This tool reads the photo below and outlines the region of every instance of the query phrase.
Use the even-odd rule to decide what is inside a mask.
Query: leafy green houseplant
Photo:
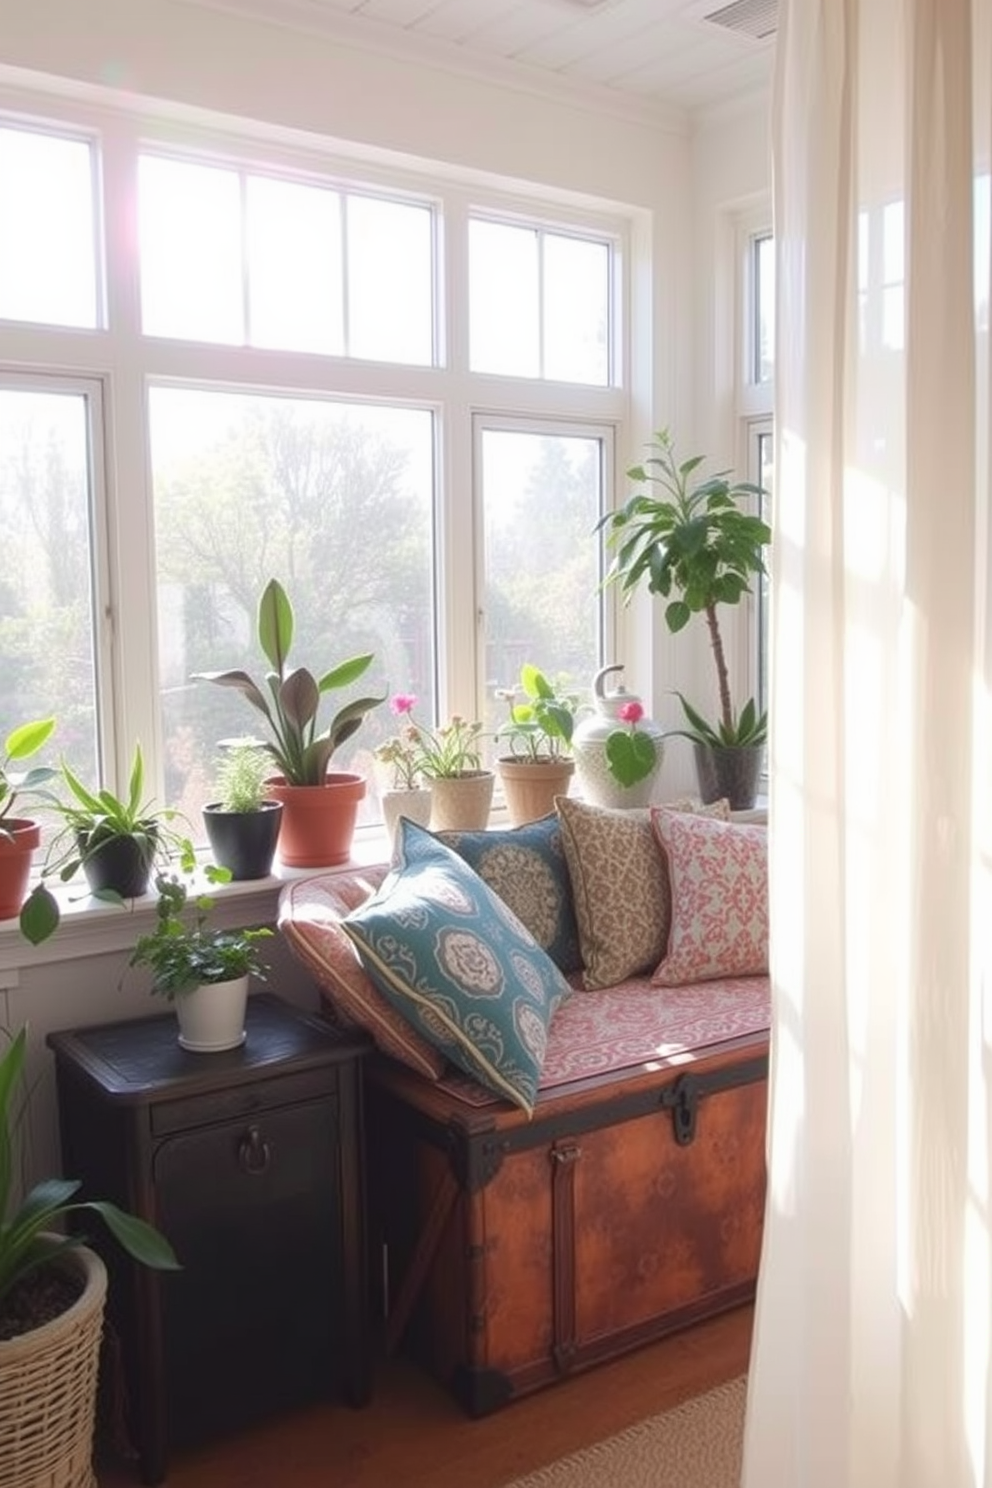
[[[604,518],[608,546],[615,551],[606,581],[618,583],[626,601],[641,583],[666,601],[664,615],[670,633],[680,633],[697,613],[703,616],[708,630],[719,696],[719,715],[711,722],[678,691],[687,727],[671,732],[692,740],[702,800],[711,801],[725,795],[734,807],[753,806],[767,729],[767,714],[749,697],[738,711],[732,699],[720,618],[721,609],[737,605],[766,571],[763,552],[772,538],[768,524],[746,506],[763,495],[760,485],[733,480],[726,470],[704,479],[695,478],[704,456],[678,462],[670,433],[664,429],[651,441],[652,456],[628,471],[628,477],[642,487],[617,511]]]
[[[627,472],[629,479],[648,489],[634,493],[622,508],[603,519],[609,547],[615,552],[606,581],[618,583],[626,601],[641,583],[666,600],[665,620],[671,634],[683,630],[694,614],[702,614],[708,629],[717,680],[720,708],[716,722],[709,722],[678,693],[689,728],[681,731],[686,737],[714,746],[738,746],[764,743],[768,719],[750,697],[738,713],[733,704],[719,615],[721,608],[736,605],[751,589],[751,582],[765,574],[764,550],[771,539],[771,529],[760,517],[742,508],[742,502],[762,496],[762,488],[752,483],[731,481],[726,470],[694,484],[690,480],[705,458],[697,455],[679,464],[669,431],[658,432],[651,444],[654,454]]]
[[[206,893],[191,893],[187,885],[172,875],[159,874],[156,880],[158,896],[154,929],[137,940],[128,965],[150,967],[153,991],[174,1003],[178,1020],[180,1045],[193,1052],[211,1053],[236,1047],[243,1042],[249,978],[265,981],[267,972],[257,943],[273,934],[267,927],[223,929],[207,924],[215,901]],[[229,877],[224,870],[214,870],[214,880]]]
[[[23,1026],[7,1043],[0,1056],[0,1317],[10,1305],[11,1295],[33,1275],[68,1250],[85,1243],[78,1235],[57,1233],[57,1228],[71,1212],[88,1211],[98,1216],[131,1257],[156,1269],[178,1269],[178,1262],[167,1240],[146,1222],[103,1200],[74,1201],[80,1185],[77,1180],[52,1178],[40,1182],[18,1203],[16,1199],[14,1136],[19,1120],[18,1102],[25,1063],[27,1031]]]
[[[318,678],[305,667],[288,667],[296,620],[291,603],[278,579],[269,580],[258,604],[257,633],[260,648],[271,669],[261,686],[241,669],[193,674],[199,679],[239,690],[264,718],[272,737],[263,744],[287,784],[299,786],[323,785],[333,753],[358,730],[367,713],[386,697],[357,697],[336,712],[327,726],[318,733],[317,718],[322,695],[349,686],[364,674],[373,659],[371,653],[350,657]]]
[[[40,843],[40,828],[35,819],[14,814],[18,800],[34,797],[43,802],[49,798],[43,788],[57,773],[52,767],[34,766],[22,772],[18,767],[38,753],[49,740],[55,728],[55,719],[50,717],[31,721],[12,730],[5,739],[3,757],[0,761],[0,919],[18,917],[22,934],[33,944],[39,944],[57,928],[59,921],[58,907],[54,897],[43,883],[37,884],[31,892],[27,892],[33,853]]]
[[[574,729],[578,698],[550,679],[535,665],[526,662],[521,669],[519,685],[500,694],[509,704],[509,721],[497,730],[497,741],[506,741],[512,758],[526,760],[532,763],[565,758],[570,748]],[[518,692],[524,696],[518,701]]]
[[[156,863],[165,864],[174,854],[187,872],[196,864],[192,844],[175,824],[184,820],[175,808],[157,807],[144,796],[144,763],[140,745],[135,746],[126,796],[118,796],[106,788],[91,791],[64,760],[61,766],[61,778],[69,798],[51,803],[64,823],[48,850],[44,873],[66,882],[82,871],[94,895],[116,903],[146,893]]]

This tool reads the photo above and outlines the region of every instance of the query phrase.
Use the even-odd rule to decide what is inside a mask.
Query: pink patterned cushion
[[[330,874],[291,882],[280,893],[278,926],[293,951],[314,976],[321,993],[342,1021],[365,1029],[380,1050],[435,1082],[446,1069],[446,1061],[389,1003],[365,974],[354,946],[340,926],[341,918],[363,903],[378,888],[388,869],[374,866],[363,873]]]
[[[672,915],[667,951],[651,978],[656,985],[673,986],[715,978],[766,974],[768,969],[768,909],[767,830],[764,826],[738,824],[651,808],[652,825],[667,858],[671,891]]]

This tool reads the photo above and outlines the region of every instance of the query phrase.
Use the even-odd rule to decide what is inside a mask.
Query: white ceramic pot
[[[177,995],[174,1004],[179,1025],[178,1041],[183,1048],[192,1052],[219,1052],[240,1046],[245,1040],[245,1019],[249,980],[248,975],[224,982],[203,984],[191,991]]]
[[[625,703],[640,702],[640,698],[625,689],[621,683],[607,692],[606,680],[612,673],[623,672],[622,663],[603,667],[596,675],[593,686],[594,713],[578,722],[573,736],[572,749],[576,767],[576,777],[581,796],[592,804],[615,808],[646,807],[652,802],[663,759],[663,731],[650,718],[642,717],[636,728],[651,737],[655,743],[656,761],[654,770],[644,779],[631,786],[620,785],[610,770],[606,754],[606,741],[611,732],[623,724],[618,715]]]
[[[403,816],[424,827],[429,825],[432,807],[431,790],[429,786],[410,789],[391,789],[383,790],[380,795],[380,803],[391,846],[394,844],[396,828],[399,818]]]

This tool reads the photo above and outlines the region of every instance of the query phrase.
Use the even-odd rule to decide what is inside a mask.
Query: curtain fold
[[[990,1207],[988,949],[992,896],[989,872],[988,576],[989,0],[781,0],[773,123],[777,295],[775,504],[772,573],[771,877],[773,1014],[768,1195],[749,1389],[743,1488],[992,1488],[989,1430]]]

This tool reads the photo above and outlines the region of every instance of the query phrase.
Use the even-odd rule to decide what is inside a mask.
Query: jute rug
[[[509,1484],[506,1488],[739,1488],[746,1393],[746,1376],[741,1376],[658,1416],[652,1417],[594,1446],[575,1453]]]

